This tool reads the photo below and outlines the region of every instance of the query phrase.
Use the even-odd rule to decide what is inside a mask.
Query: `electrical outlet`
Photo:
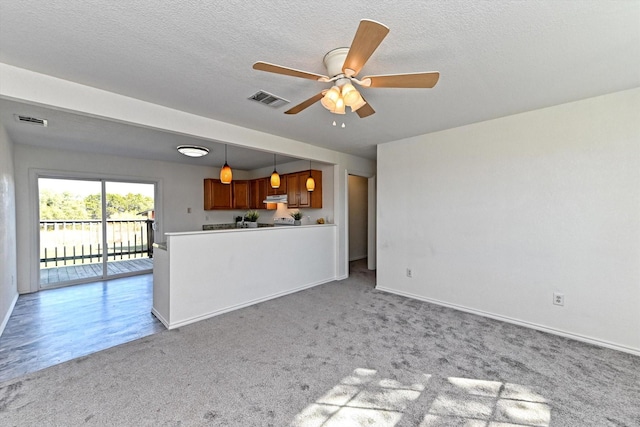
[[[412,274],[412,269],[408,268],[406,268],[406,275],[408,278],[412,278],[413,277]]]
[[[553,304],[556,305],[560,306],[564,306],[564,294],[555,292],[553,294]]]

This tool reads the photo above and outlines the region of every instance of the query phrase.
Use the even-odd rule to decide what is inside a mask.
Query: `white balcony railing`
[[[108,260],[114,261],[116,260],[152,257],[153,233],[153,220],[106,220],[107,240],[106,244],[102,242],[102,224],[100,220],[41,220],[40,225],[40,262],[41,268],[52,266],[67,265],[72,265],[101,262],[103,254],[106,250]]]

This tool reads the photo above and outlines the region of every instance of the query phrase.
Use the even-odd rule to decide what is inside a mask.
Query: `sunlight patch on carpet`
[[[525,386],[516,384],[482,380],[450,377],[448,381],[448,387],[440,391],[419,427],[432,427],[452,425],[482,426],[502,427],[515,426],[527,426],[546,427],[550,426],[551,411],[546,399]]]
[[[436,397],[427,405],[420,427],[433,427],[454,425],[504,427],[515,426],[546,427],[550,425],[551,413],[549,404],[545,398],[524,385],[476,379],[449,377],[438,388]],[[423,374],[413,383],[405,384],[393,379],[383,378],[373,369],[358,368],[350,375],[342,379],[338,384],[299,413],[291,424],[291,427],[321,427],[373,425],[383,427],[393,427],[399,422],[408,407],[416,402],[427,388],[431,375]]]
[[[420,382],[411,384],[402,384],[395,380],[378,377],[377,370],[358,368],[314,403],[310,405],[298,414],[292,423],[291,427],[328,427],[352,425],[371,425],[392,427],[399,421],[408,405],[419,397],[429,379],[429,375],[424,375]]]

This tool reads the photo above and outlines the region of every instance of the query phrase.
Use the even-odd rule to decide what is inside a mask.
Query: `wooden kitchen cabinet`
[[[267,187],[269,184],[267,178],[261,178],[250,181],[250,209],[268,209],[267,205],[263,202],[267,195]]]
[[[286,175],[287,187],[288,208],[292,208],[309,207],[309,194],[306,190],[305,184],[308,173],[300,172]]]
[[[267,195],[286,195],[287,193],[287,182],[286,175],[280,174],[280,185],[278,189],[275,189],[271,187],[270,181],[270,177],[265,179],[267,179]]]
[[[288,208],[322,208],[322,171],[316,170],[312,170],[310,175],[314,178],[316,185],[314,192],[308,192],[306,188],[306,181],[309,176],[309,171],[305,171],[286,175],[287,187]]]
[[[204,210],[229,209],[233,209],[233,202],[232,185],[228,184],[222,184],[219,179],[204,179]]]
[[[322,208],[322,171],[312,169],[311,173],[314,178],[316,185],[315,191],[311,192],[306,191],[306,180],[309,175],[309,170],[301,172],[281,175],[281,186],[277,189],[271,188],[270,177],[251,180],[235,180],[230,184],[222,184],[220,180],[210,178],[204,179],[204,210],[256,209],[276,209],[276,204],[268,204],[262,203],[268,195],[287,195],[288,201],[288,208]]]
[[[233,207],[235,209],[250,209],[250,181],[244,180],[234,180],[231,184],[232,187]]]

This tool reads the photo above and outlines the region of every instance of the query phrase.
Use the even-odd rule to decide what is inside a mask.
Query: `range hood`
[[[288,203],[287,195],[269,195],[271,196],[267,196],[265,200],[263,200],[263,203]]]

